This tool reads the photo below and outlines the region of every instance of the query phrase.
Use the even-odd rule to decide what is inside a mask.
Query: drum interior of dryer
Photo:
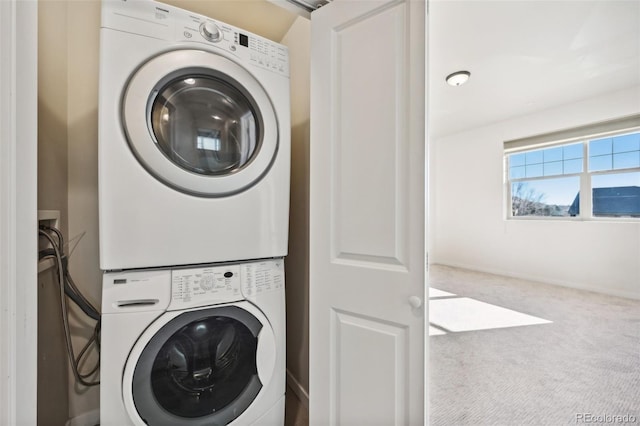
[[[210,73],[182,75],[153,91],[155,95],[150,100],[150,129],[154,136],[158,147],[166,157],[180,167],[190,172],[203,175],[222,175],[236,172],[246,166],[254,157],[259,150],[262,138],[261,118],[252,98],[238,88],[239,84],[232,84],[232,80]]]

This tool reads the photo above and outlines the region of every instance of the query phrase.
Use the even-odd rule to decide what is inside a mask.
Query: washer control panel
[[[248,299],[250,300],[272,292],[284,291],[284,262],[282,258],[259,261],[224,265],[219,264],[195,268],[175,269],[171,270],[171,292],[170,301],[167,311],[233,302]]]
[[[171,271],[171,301],[168,310],[182,309],[190,307],[231,302],[242,300],[240,269],[239,265],[218,265],[206,267],[189,269],[175,269]]]
[[[245,297],[249,298],[275,291],[284,291],[284,259],[274,259],[261,262],[248,263],[241,265],[242,284],[242,291]]]

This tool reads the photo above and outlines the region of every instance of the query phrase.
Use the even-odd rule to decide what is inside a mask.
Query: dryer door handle
[[[263,386],[267,385],[273,376],[276,360],[277,351],[276,350],[275,338],[272,331],[263,325],[258,337],[256,360],[258,376]]]

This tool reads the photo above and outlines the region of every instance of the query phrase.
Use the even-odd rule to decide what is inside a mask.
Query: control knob
[[[212,42],[219,42],[222,38],[222,32],[214,22],[208,21],[204,21],[200,26],[200,32],[205,39]]]

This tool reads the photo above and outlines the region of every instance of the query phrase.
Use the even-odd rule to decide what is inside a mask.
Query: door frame
[[[0,335],[0,424],[23,425],[36,425],[37,418],[37,195],[37,39],[38,5],[36,1],[8,0],[0,2]]]

